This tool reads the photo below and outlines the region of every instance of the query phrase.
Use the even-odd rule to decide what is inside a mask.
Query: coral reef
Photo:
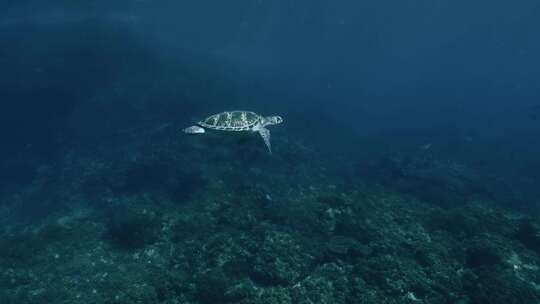
[[[292,137],[281,134],[275,137],[276,154],[270,158],[251,139],[231,140],[222,146],[214,145],[221,140],[212,138],[206,143],[171,139],[170,135],[134,143],[130,136],[123,145],[96,147],[94,155],[83,149],[73,151],[53,167],[39,171],[31,184],[1,196],[0,265],[0,299],[2,303],[164,303],[227,303],[252,304],[325,303],[329,304],[394,303],[537,303],[540,299],[540,244],[538,219],[493,201],[492,191],[482,187],[480,174],[458,162],[439,159],[388,159],[363,168],[363,173],[345,172],[336,165],[340,160],[319,156]]]

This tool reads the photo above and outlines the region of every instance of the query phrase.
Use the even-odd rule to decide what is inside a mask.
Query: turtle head
[[[283,122],[283,120],[281,116],[267,116],[269,117],[265,117],[264,121],[264,125],[274,125],[279,124]]]
[[[204,127],[203,129],[202,127],[195,125],[188,127],[182,130],[184,133],[189,134],[200,134],[205,133]]]

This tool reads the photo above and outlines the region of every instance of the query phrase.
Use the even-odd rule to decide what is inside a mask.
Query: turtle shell
[[[197,123],[202,127],[215,130],[232,131],[249,131],[253,129],[257,124],[261,122],[262,118],[254,112],[244,111],[229,111],[220,113],[210,116],[203,120]]]

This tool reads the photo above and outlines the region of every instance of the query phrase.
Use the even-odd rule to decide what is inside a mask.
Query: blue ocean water
[[[5,0],[0,7],[0,303],[488,303],[540,303],[540,153],[540,35],[540,4],[535,1],[373,1],[283,0],[183,1],[118,0],[89,2]],[[272,154],[265,145],[264,136],[272,146]]]

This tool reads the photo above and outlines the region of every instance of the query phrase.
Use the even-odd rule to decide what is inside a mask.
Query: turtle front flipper
[[[261,127],[258,131],[261,136],[263,139],[267,147],[270,154],[272,154],[270,139],[270,131],[267,129],[263,127]]]

